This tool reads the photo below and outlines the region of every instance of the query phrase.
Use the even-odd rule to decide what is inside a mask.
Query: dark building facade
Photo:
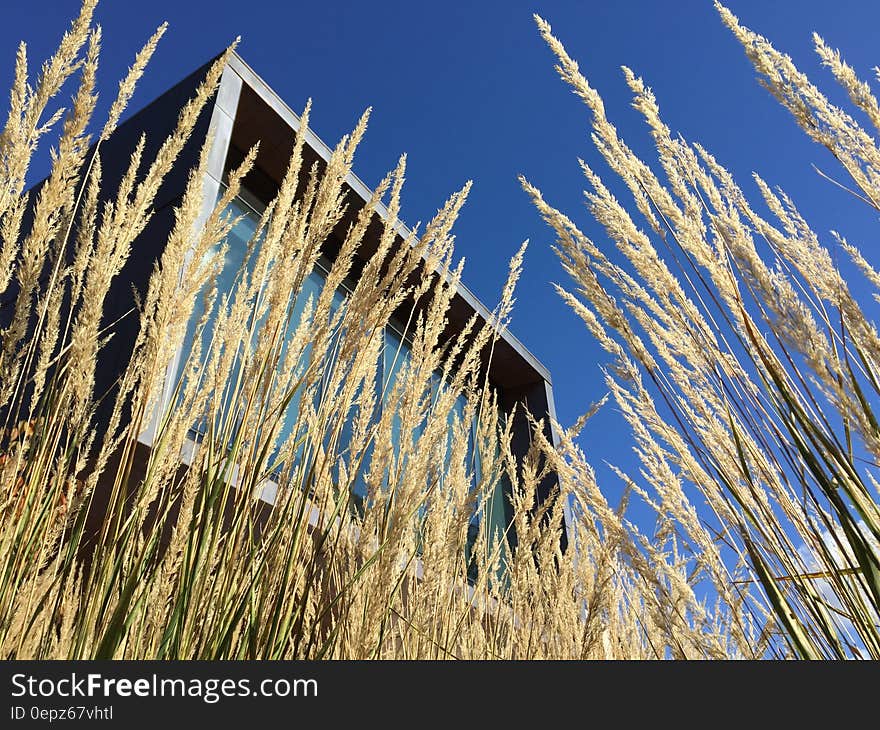
[[[137,333],[137,318],[123,315],[134,307],[136,292],[145,293],[149,277],[174,224],[174,207],[178,205],[207,134],[212,138],[204,189],[203,216],[207,216],[221,192],[227,171],[238,164],[246,151],[259,141],[260,145],[254,171],[246,179],[234,213],[241,216],[240,228],[232,233],[244,241],[262,204],[272,197],[286,170],[301,119],[237,54],[233,54],[224,68],[218,92],[203,111],[197,127],[156,198],[152,220],[133,246],[132,254],[120,276],[113,283],[104,317],[107,322],[119,321],[115,335],[100,355],[96,393],[111,390],[132,349]],[[500,394],[501,407],[509,414],[516,407],[513,448],[519,458],[527,452],[531,439],[526,411],[538,419],[555,416],[550,373],[509,331],[503,331],[487,364],[489,381]],[[175,126],[179,110],[194,93],[210,64],[206,64],[129,118],[102,146],[103,186],[111,192],[126,168],[130,153],[143,133],[147,134],[146,160]],[[448,315],[450,332],[460,331],[473,314],[489,322],[491,311],[460,283]],[[303,170],[327,162],[331,151],[310,128],[305,137]],[[370,199],[370,189],[353,173],[345,179],[351,216]],[[139,435],[140,449],[150,449],[157,425],[153,422]],[[172,383],[179,367],[180,353],[192,342],[189,338],[168,368],[168,382]],[[557,482],[552,474],[542,482],[539,498],[547,498]],[[397,243],[404,245],[410,230],[400,224]],[[304,286],[321,287],[320,270]],[[369,236],[358,255],[370,256]],[[334,243],[328,240],[325,253],[332,259]],[[387,211],[380,203],[375,214],[385,219]],[[510,516],[506,498],[501,500],[507,522]],[[170,386],[166,385],[163,404],[170,398]],[[557,437],[547,425],[547,435],[553,442]],[[391,328],[387,338],[402,337]],[[265,500],[272,502],[272,494],[267,492]],[[234,259],[235,245],[229,245]]]

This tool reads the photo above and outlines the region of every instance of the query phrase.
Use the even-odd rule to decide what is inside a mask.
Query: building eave
[[[290,128],[299,133],[301,126],[300,117],[251,67],[239,54],[234,52],[230,55],[228,66],[241,77],[242,81],[268,105]],[[506,327],[499,335],[547,384],[553,386],[549,369]],[[463,282],[458,283],[457,292],[470,308],[487,322],[492,321],[492,313]],[[332,149],[309,127],[306,131],[305,143],[310,147],[326,162],[330,159]],[[365,203],[370,200],[372,191],[354,172],[350,172],[345,181],[350,187]],[[411,229],[402,221],[398,219],[394,225],[394,229],[403,240],[408,240],[412,233]],[[390,216],[387,207],[380,202],[374,209],[383,222],[387,222]]]

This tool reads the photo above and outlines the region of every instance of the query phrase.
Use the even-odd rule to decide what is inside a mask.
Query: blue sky
[[[135,51],[161,21],[171,24],[131,106],[136,110],[241,35],[240,53],[296,111],[313,98],[312,127],[330,145],[350,129],[366,106],[374,107],[371,124],[355,164],[357,174],[372,186],[405,151],[409,157],[403,214],[408,223],[429,219],[447,196],[471,178],[475,188],[457,226],[457,253],[467,258],[464,281],[485,303],[494,304],[506,274],[506,261],[525,237],[531,240],[511,330],[552,371],[558,416],[567,425],[604,393],[599,365],[607,359],[551,288],[550,281],[566,282],[550,247],[554,240],[519,187],[517,174],[524,174],[600,243],[607,242],[582,205],[583,182],[575,160],[582,156],[608,179],[610,175],[589,143],[587,112],[556,76],[551,56],[532,22],[533,11],[544,15],[605,101],[608,114],[624,138],[651,161],[648,134],[631,103],[619,66],[626,63],[653,87],[668,125],[691,140],[701,142],[731,169],[748,194],[755,191],[748,177],[753,170],[789,191],[821,235],[834,227],[871,256],[869,230],[875,216],[812,172],[811,162],[837,175],[835,164],[826,151],[809,142],[784,111],[759,84],[740,47],[721,23],[709,0],[615,1],[356,2],[329,0],[314,3],[216,0],[151,0],[143,3],[103,0],[97,12],[105,33],[101,77],[105,109]],[[878,62],[876,35],[880,22],[880,4],[855,0],[728,0],[728,6],[749,27],[767,36],[836,99],[843,100],[812,53],[811,34],[815,29],[866,78]],[[47,55],[78,8],[78,0],[42,0],[38,3],[6,2],[0,33],[0,88],[8,89],[17,41],[26,40],[33,67]],[[611,405],[586,428],[581,440],[611,495],[618,489],[617,480],[601,467],[602,460],[631,464],[628,437]]]

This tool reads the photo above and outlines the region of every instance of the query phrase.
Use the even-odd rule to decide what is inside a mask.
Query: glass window
[[[216,283],[219,294],[231,292],[235,287],[251,241],[256,234],[260,218],[259,203],[244,193],[229,205],[228,214],[239,219],[228,235],[226,255]],[[384,335],[384,344],[377,384],[384,396],[379,408],[386,407],[399,377],[412,363],[411,345],[395,326],[387,326]],[[316,302],[326,282],[325,270],[320,264],[305,279],[292,304],[287,337],[282,345],[281,356],[283,360],[289,338],[301,321],[309,300]],[[504,533],[506,521],[503,490],[499,487],[483,509],[474,514],[469,531],[472,543],[481,520],[485,520],[492,535]],[[285,443],[296,428],[302,395],[298,389],[290,399],[284,423],[276,439],[276,448]],[[468,435],[467,466],[473,472],[471,489],[481,480],[482,463],[476,448],[476,435],[473,428]],[[368,447],[361,469],[354,475],[352,490],[354,504],[363,503],[367,496],[364,475],[370,462],[372,447]],[[183,361],[193,346],[197,324],[203,314],[203,303],[199,296],[182,345]],[[458,396],[448,417],[450,429],[447,445],[447,468],[451,457],[452,426],[465,418],[466,397]],[[354,406],[347,416],[341,432],[338,453],[345,454],[352,439],[356,411]],[[392,422],[392,442],[399,445],[403,437],[415,440],[421,436],[424,425],[420,422],[411,434],[401,434],[402,421],[396,414]],[[217,317],[216,306],[201,334],[202,353],[209,349]],[[341,289],[334,293],[331,315],[346,304],[347,290]],[[442,373],[434,372],[432,380],[432,394],[435,398],[445,386]],[[306,344],[300,363],[304,366],[312,355],[312,344]],[[193,434],[197,439],[207,431],[204,422],[193,426]],[[328,378],[334,365],[332,361],[325,364],[324,383]],[[241,363],[237,361],[229,380],[234,383]],[[299,445],[294,452],[295,456],[303,457],[303,446]],[[183,374],[184,366],[182,362],[178,369],[178,378]],[[252,265],[255,257],[251,255],[247,264]],[[278,457],[275,451],[272,462]]]
[[[233,291],[237,284],[241,269],[246,257],[249,243],[256,233],[259,222],[259,216],[252,207],[240,197],[232,201],[225,212],[232,217],[239,219],[231,229],[226,240],[227,247],[224,259],[216,280],[218,297]],[[182,345],[180,362],[176,374],[178,379],[183,375],[187,358],[194,345],[197,325],[204,315],[204,303],[201,293],[196,299],[193,313],[189,321]],[[210,347],[217,319],[217,303],[210,314],[200,337],[201,351],[203,358]],[[193,430],[194,435],[201,436],[207,432],[207,424],[202,420],[194,425]],[[234,369],[227,382],[233,384],[237,380],[240,360],[236,358]]]
[[[238,284],[249,246],[257,231],[261,214],[258,210],[259,203],[240,196],[231,202],[226,211],[229,216],[238,219],[226,238],[226,253],[216,281],[218,297],[233,291]],[[280,350],[280,362],[285,358],[289,339],[302,319],[307,305],[311,299],[313,306],[323,289],[326,279],[324,271],[319,264],[304,280],[300,289],[292,303],[287,336],[282,343]],[[177,374],[178,379],[183,375],[186,357],[194,343],[197,325],[204,313],[204,303],[199,295],[182,344],[182,355]],[[302,394],[298,388],[292,395],[284,423],[276,438],[276,445],[283,445],[296,426]],[[201,349],[203,357],[210,347],[217,320],[218,311],[216,302],[201,333]],[[344,305],[346,293],[340,290],[334,293],[330,309],[330,318]],[[240,374],[241,359],[237,357],[227,380],[227,389],[233,388]],[[207,432],[207,425],[202,420],[193,426],[192,433],[198,439]],[[300,365],[304,368],[312,354],[312,343],[307,343],[300,358]],[[251,255],[247,262],[246,272],[251,273],[256,256]],[[258,247],[263,236],[260,231],[260,236],[254,244]],[[259,330],[259,321],[254,328],[255,332]]]

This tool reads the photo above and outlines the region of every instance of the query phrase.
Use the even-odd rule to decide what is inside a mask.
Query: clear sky
[[[810,163],[839,174],[829,154],[807,140],[784,111],[759,84],[741,48],[721,23],[710,0],[474,1],[447,0],[443,2],[322,0],[313,3],[272,0],[103,0],[97,12],[105,33],[101,77],[105,108],[135,51],[162,20],[171,24],[131,106],[136,110],[241,35],[240,54],[296,111],[313,98],[312,128],[330,145],[350,129],[366,106],[374,107],[371,124],[355,163],[355,172],[371,186],[406,152],[410,156],[402,217],[410,224],[430,218],[447,196],[470,178],[476,183],[457,227],[457,254],[467,258],[464,281],[486,304],[493,306],[506,274],[506,261],[523,239],[531,239],[511,330],[552,372],[558,417],[566,426],[604,394],[599,365],[607,360],[576,318],[553,292],[549,282],[566,280],[550,248],[553,239],[516,181],[522,172],[601,244],[608,243],[581,203],[584,184],[575,161],[582,156],[609,180],[611,175],[589,143],[586,111],[556,76],[551,56],[532,22],[533,11],[544,16],[605,100],[609,116],[624,137],[638,152],[651,153],[647,132],[631,103],[619,66],[628,65],[654,88],[667,124],[690,140],[701,142],[731,169],[748,194],[756,192],[748,177],[753,170],[790,192],[820,235],[834,227],[873,258],[870,223],[876,218],[813,172]],[[880,3],[863,0],[727,0],[745,25],[767,36],[836,99],[843,99],[812,53],[811,34],[815,29],[866,78],[880,61],[877,44]],[[49,52],[80,5],[77,0],[4,1],[0,38],[0,89],[9,89],[17,41],[26,40],[34,67]],[[620,485],[601,466],[602,460],[630,464],[628,433],[610,404],[587,428],[581,440],[611,495]]]

